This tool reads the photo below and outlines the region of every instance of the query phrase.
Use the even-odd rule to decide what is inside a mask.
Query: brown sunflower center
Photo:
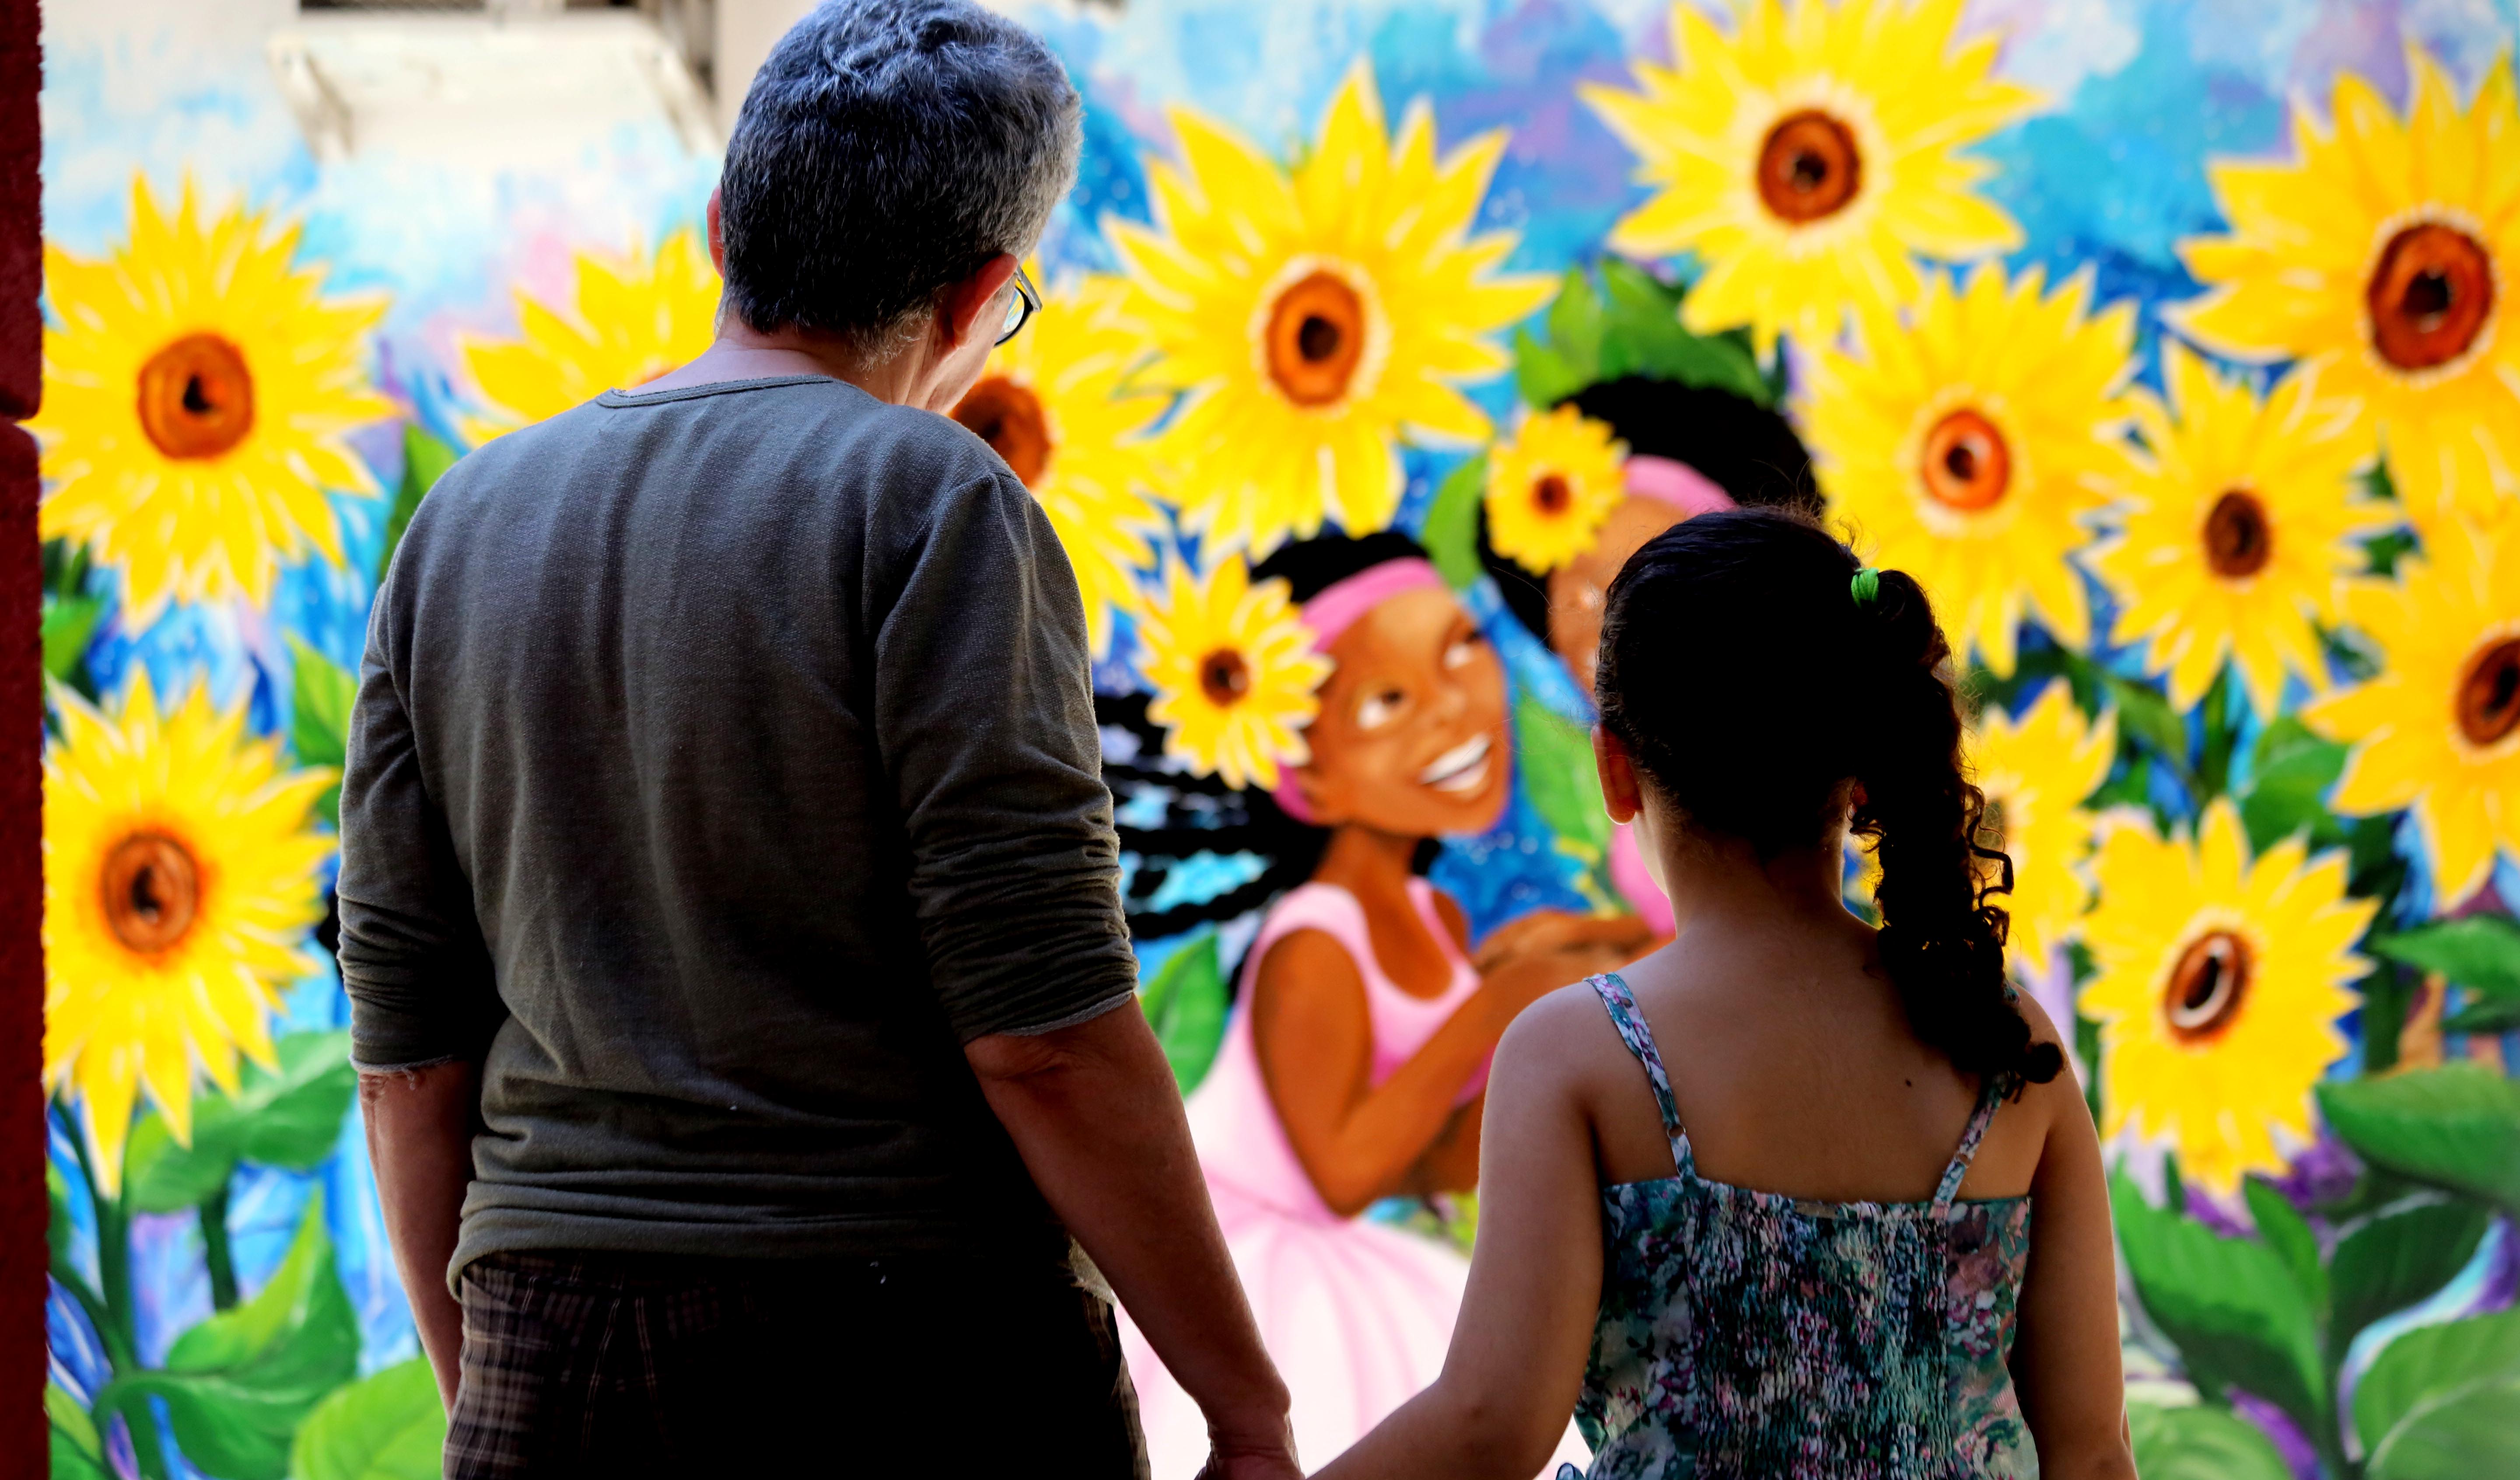
[[[1040,401],[1031,390],[1005,377],[990,377],[978,381],[956,406],[951,417],[987,442],[1028,487],[1036,487],[1050,463],[1053,446]]]
[[[200,872],[193,854],[181,843],[161,833],[138,832],[124,838],[109,853],[100,881],[107,923],[119,942],[136,953],[153,954],[171,948],[186,935],[198,916],[200,904]]]
[[[1564,515],[1573,505],[1573,494],[1570,486],[1562,474],[1549,473],[1539,478],[1533,486],[1533,501],[1539,512],[1553,516]]]
[[[2444,365],[2466,353],[2483,331],[2494,304],[2496,290],[2492,257],[2472,236],[2441,223],[2422,223],[2399,231],[2384,247],[2364,292],[2373,345],[2382,358],[2401,370],[2417,371]]]
[[[2520,729],[2520,639],[2505,639],[2478,650],[2468,660],[2456,696],[2456,724],[2468,743],[2481,747],[2495,745]]]
[[[1353,288],[1332,273],[1318,270],[1287,288],[1272,306],[1265,341],[1266,364],[1271,379],[1291,401],[1307,407],[1333,404],[1346,394],[1364,353],[1366,340],[1365,305]]]
[[[1198,664],[1198,681],[1203,695],[1213,704],[1221,708],[1233,706],[1247,694],[1251,686],[1251,675],[1248,663],[1240,652],[1231,649],[1220,649],[1205,655]]]
[[[2234,579],[2254,576],[2272,560],[2273,532],[2262,501],[2253,492],[2235,488],[2221,495],[2209,512],[2202,531],[2208,562],[2218,575]]]
[[[1778,217],[1798,224],[1824,218],[1841,210],[1854,200],[1862,181],[1862,157],[1853,134],[1844,123],[1824,112],[1807,110],[1782,118],[1767,134],[1757,163],[1757,186],[1764,203]]]
[[[1955,510],[1973,512],[1991,508],[2005,495],[2010,472],[2008,449],[2002,433],[1983,414],[1963,407],[1947,414],[1932,427],[1925,440],[1920,471],[1926,492],[1936,501]]]
[[[163,455],[176,459],[210,459],[230,451],[251,431],[254,416],[253,379],[243,355],[230,341],[211,334],[192,334],[165,345],[143,364],[138,377],[137,407],[143,431]]]
[[[2171,1033],[2181,1041],[2193,1044],[2211,1041],[2228,1029],[2242,1011],[2252,982],[2254,963],[2248,943],[2230,931],[2214,931],[2189,944],[2173,969],[2164,996],[2164,1008]]]

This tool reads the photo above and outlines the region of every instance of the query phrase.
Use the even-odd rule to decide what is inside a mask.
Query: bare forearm
[[[1287,1394],[1263,1345],[1216,1222],[1170,1068],[1137,1007],[1125,1005],[1080,1025],[1036,1036],[997,1035],[966,1048],[984,1093],[1049,1203],[1102,1272],[1169,1370],[1199,1405],[1220,1444],[1260,1448],[1284,1442]]]
[[[448,1290],[446,1275],[458,1238],[462,1206],[472,1173],[471,1149],[478,1113],[479,1065],[457,1060],[414,1070],[361,1073],[360,1091],[369,1146],[386,1231],[422,1345],[430,1362],[443,1402],[452,1409],[458,1383],[462,1333],[461,1309]]]

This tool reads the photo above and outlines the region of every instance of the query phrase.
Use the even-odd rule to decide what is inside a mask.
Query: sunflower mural
[[[1816,348],[1803,412],[1832,511],[1878,564],[1910,570],[1927,589],[1956,647],[1966,643],[1999,677],[2015,669],[2021,622],[2032,615],[2069,647],[2088,644],[2091,618],[2086,592],[2069,558],[2085,544],[2129,472],[2127,381],[2133,373],[2134,309],[2123,303],[2092,313],[2090,279],[2078,277],[2049,292],[2037,268],[2016,279],[1990,265],[1958,284],[1937,274],[1904,322],[1886,309],[1866,312],[1852,349]]]
[[[2011,249],[2023,240],[2019,225],[1978,190],[1992,168],[1958,151],[2020,119],[2040,104],[2036,92],[1991,75],[1999,45],[1994,35],[1959,38],[1960,0],[1753,0],[1737,8],[1730,36],[1695,6],[1675,3],[1668,14],[1675,65],[1635,64],[1636,92],[1589,83],[1582,94],[1638,159],[1639,180],[1656,193],[1610,230],[1610,248],[1649,259],[1692,251],[1708,264],[1683,315],[1700,333],[1748,324],[1764,353],[1787,330],[1818,343],[1832,338],[1846,310],[1891,311],[1913,300],[1922,287],[1912,253],[1955,261]]]
[[[279,567],[315,552],[338,566],[343,560],[339,526],[325,492],[375,493],[374,478],[343,435],[392,411],[366,379],[367,337],[384,310],[376,297],[326,294],[322,269],[296,266],[300,233],[236,202],[206,221],[188,177],[170,213],[138,176],[133,179],[125,240],[101,261],[47,245],[44,282],[53,319],[44,332],[44,408],[28,425],[42,446],[41,536],[86,547],[121,575],[125,625],[145,628],[173,602],[268,602]]]
[[[1287,538],[1313,535],[1328,518],[1356,533],[1388,524],[1402,493],[1397,447],[1403,434],[1472,443],[1490,432],[1490,419],[1458,388],[1503,371],[1508,359],[1489,336],[1533,310],[1548,294],[1545,281],[1495,271],[1515,244],[1510,233],[1469,234],[1506,139],[1490,133],[1437,157],[1431,112],[1413,106],[1393,139],[1371,69],[1349,70],[1301,164],[1285,170],[1234,129],[1188,108],[1171,112],[1183,162],[1149,170],[1154,223],[1107,223],[1133,288],[1125,311],[1139,326],[1152,356],[1145,381],[1185,391],[1189,401],[1161,438],[1186,523],[1220,544],[1263,557]]]
[[[473,445],[564,411],[612,388],[631,389],[696,357],[713,342],[720,289],[718,277],[695,230],[685,229],[667,236],[652,254],[633,248],[625,257],[589,249],[574,255],[574,301],[563,308],[541,302],[520,290],[514,296],[521,336],[513,341],[467,336],[461,340],[465,365],[490,410],[463,420],[463,430]]]
[[[2253,1480],[2400,1480],[2509,1470],[2520,1130],[2520,351],[2503,322],[2520,236],[2520,111],[2509,19],[2490,9],[2276,0],[2256,8],[1895,0],[1569,0],[1553,7],[1285,0],[1252,45],[1248,7],[1199,0],[1069,11],[1011,0],[1060,46],[1087,104],[1084,170],[1029,264],[1056,292],[955,410],[1036,497],[1079,579],[1146,1011],[1188,1094],[1220,1073],[1259,942],[1330,835],[1307,791],[1388,819],[1485,968],[1544,916],[1633,944],[1673,926],[1632,834],[1606,823],[1586,745],[1601,602],[1626,559],[1676,522],[1737,504],[1804,509],[1926,584],[1958,651],[1986,842],[2011,860],[2009,968],[2070,1034],[2112,1160],[2139,1469]],[[354,1085],[320,945],[356,632],[398,531],[456,451],[651,379],[710,342],[720,292],[698,223],[714,164],[625,138],[566,168],[238,160],[200,142],[202,98],[263,139],[293,139],[257,32],[222,53],[141,29],[104,49],[49,43],[43,414],[47,1036],[57,1211],[49,1413],[56,1474],[268,1480],[431,1474],[439,1414],[343,1135]],[[1476,1238],[1473,1144],[1446,1144],[1447,1189],[1341,1213],[1339,1245],[1432,1269]],[[1382,773],[1363,737],[1413,724],[1410,695],[1454,688],[1480,719]],[[88,101],[153,96],[134,59],[187,52],[211,69],[148,128]],[[560,247],[559,286],[508,284],[520,242]],[[1349,1316],[1416,1283],[1361,1262]],[[1407,1324],[1436,1362],[1448,1311]],[[1334,1342],[1294,1366],[1363,1371]]]
[[[1125,289],[1111,279],[1089,279],[1046,298],[1044,310],[1023,333],[995,351],[986,373],[951,413],[994,448],[1037,498],[1072,563],[1085,605],[1090,640],[1097,656],[1109,650],[1113,613],[1138,607],[1136,571],[1152,562],[1151,537],[1163,524],[1147,492],[1160,482],[1147,430],[1166,408],[1165,398],[1127,387],[1140,340],[1112,320]]]
[[[2306,107],[2293,115],[2292,161],[2223,160],[2210,170],[2230,232],[2182,243],[2184,262],[2210,292],[2173,315],[2182,328],[2209,349],[2254,361],[2294,359],[2322,373],[2332,392],[2355,400],[2378,427],[2410,514],[2429,524],[2451,512],[2499,521],[2520,493],[2514,414],[2520,411],[2520,336],[2500,328],[2512,265],[2520,262],[2520,199],[2511,186],[2520,165],[2514,91],[2508,57],[2496,61],[2462,108],[2455,86],[2433,57],[2408,51],[2409,103],[2402,112],[2354,70],[2337,76],[2323,121]]]

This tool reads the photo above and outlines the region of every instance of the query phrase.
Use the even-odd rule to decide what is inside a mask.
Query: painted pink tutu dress
[[[1189,1099],[1188,1115],[1222,1230],[1270,1352],[1290,1389],[1297,1453],[1309,1466],[1328,1461],[1440,1374],[1469,1267],[1454,1249],[1392,1227],[1339,1216],[1323,1201],[1285,1137],[1261,1071],[1247,1010],[1236,1011],[1208,1076]],[[1352,894],[1334,885],[1308,882],[1276,904],[1244,960],[1239,1002],[1248,1005],[1260,964],[1277,942],[1297,929],[1322,930],[1347,950],[1366,987],[1373,1038],[1371,1080],[1378,1086],[1419,1050],[1479,986],[1480,976],[1456,948],[1424,880],[1411,881],[1411,900],[1451,960],[1451,981],[1436,998],[1414,997],[1386,977],[1372,953],[1365,913]],[[1139,1397],[1154,1480],[1191,1480],[1208,1456],[1205,1420],[1124,1314],[1121,1338]],[[1483,1070],[1463,1098],[1484,1084]]]

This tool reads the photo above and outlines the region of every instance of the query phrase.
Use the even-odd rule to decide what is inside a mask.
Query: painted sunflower
[[[2296,371],[2261,401],[2242,381],[2217,376],[2198,355],[2171,343],[2163,349],[2167,403],[2139,390],[2135,397],[2137,423],[2149,455],[2137,458],[2121,531],[2093,553],[2091,563],[2123,603],[2112,628],[2111,643],[2147,642],[2149,668],[2168,668],[2169,696],[2182,710],[2198,702],[2228,659],[2235,666],[2259,714],[2275,713],[2287,669],[2324,689],[2326,668],[2317,625],[2336,623],[2341,590],[2367,560],[2356,537],[2397,521],[2390,509],[2359,499],[2354,475],[2375,449],[2352,403],[2318,398],[2313,373]]]
[[[1622,466],[1627,449],[1606,424],[1585,418],[1575,407],[1567,405],[1526,416],[1512,438],[1490,449],[1485,503],[1491,541],[1497,553],[1535,572],[1548,573],[1565,565],[1597,544],[1601,527],[1625,496]]]
[[[574,311],[554,308],[519,291],[516,295],[521,336],[518,340],[462,339],[463,356],[492,414],[465,420],[464,431],[475,444],[566,411],[611,388],[632,389],[697,357],[713,342],[721,283],[696,233],[687,227],[667,237],[652,256],[634,249],[621,259],[598,252],[576,253]]]
[[[1329,660],[1316,651],[1282,579],[1253,585],[1240,556],[1227,556],[1203,582],[1193,580],[1179,560],[1172,563],[1166,596],[1148,602],[1139,619],[1140,670],[1154,694],[1148,710],[1149,720],[1166,728],[1165,751],[1200,776],[1220,774],[1229,785],[1275,787],[1282,765],[1301,765],[1310,759],[1302,730],[1318,713],[1317,690],[1332,670]]]
[[[2432,863],[2436,895],[2447,903],[2464,900],[2485,884],[2498,849],[2520,851],[2520,527],[2482,532],[2452,518],[2429,534],[2429,559],[2402,561],[2396,581],[2361,583],[2346,593],[2346,615],[2382,650],[2381,667],[2372,679],[2312,704],[2304,716],[2316,729],[2357,746],[2331,797],[2336,810],[2362,815],[2411,807]]]
[[[1112,279],[1087,278],[1068,291],[1051,295],[1023,333],[995,351],[985,373],[951,414],[991,445],[1037,498],[1068,556],[1082,591],[1093,650],[1100,657],[1109,647],[1112,608],[1135,609],[1139,600],[1135,572],[1152,561],[1149,536],[1163,527],[1159,515],[1142,491],[1159,482],[1143,432],[1167,408],[1165,397],[1130,391],[1122,383],[1139,351],[1139,339],[1111,315],[1126,288]]]
[[[1682,306],[1683,323],[1699,334],[1748,324],[1763,357],[1783,331],[1816,344],[1835,338],[1847,308],[1885,311],[1915,298],[1921,286],[1911,252],[1957,260],[2012,249],[2024,240],[2018,224],[1975,190],[1994,168],[1957,151],[2017,121],[2040,106],[2038,94],[1990,75],[2000,45],[1993,34],[1958,41],[1961,0],[1750,0],[1729,38],[1695,6],[1674,3],[1669,14],[1675,66],[1636,63],[1637,93],[1588,83],[1581,93],[1641,161],[1637,179],[1657,194],[1614,226],[1611,247],[1649,258],[1693,251],[1707,267]]]
[[[2402,119],[2362,76],[2338,73],[2325,126],[2303,108],[2293,117],[2294,161],[2216,160],[2208,172],[2230,234],[2182,242],[2179,249],[2190,272],[2212,291],[2170,317],[2207,348],[2239,359],[2304,361],[2329,393],[2357,400],[2376,423],[2408,514],[2427,525],[2452,507],[2485,518],[2510,504],[2520,434],[2520,336],[2499,330],[2513,272],[2520,271],[2520,117],[2507,57],[2495,65],[2463,112],[2450,80],[2429,56],[2410,50],[2411,107]]]
[[[313,825],[315,803],[335,778],[329,770],[284,770],[277,741],[247,739],[244,704],[220,714],[200,687],[162,717],[145,672],[111,715],[57,692],[63,733],[44,762],[45,1081],[48,1091],[74,1084],[104,1190],[116,1190],[137,1093],[144,1087],[178,1141],[190,1144],[192,1077],[197,1066],[225,1091],[236,1092],[239,1053],[265,1066],[274,1064],[267,1019],[279,987],[316,968],[303,938],[323,915],[317,874],[335,841]]]
[[[1480,136],[1438,160],[1431,113],[1421,101],[1409,109],[1396,141],[1389,137],[1371,70],[1361,63],[1345,78],[1305,158],[1289,172],[1230,127],[1186,108],[1172,112],[1184,165],[1149,168],[1154,229],[1117,220],[1105,224],[1133,284],[1126,311],[1155,354],[1146,379],[1190,394],[1162,440],[1188,524],[1220,549],[1241,548],[1257,560],[1290,537],[1312,536],[1331,516],[1352,534],[1386,526],[1403,489],[1395,443],[1402,434],[1475,443],[1491,434],[1489,419],[1456,387],[1499,373],[1509,361],[1492,334],[1536,309],[1552,289],[1549,279],[1493,272],[1516,243],[1512,234],[1467,235],[1506,139],[1502,132]]]
[[[2101,1024],[2103,1135],[2114,1136],[2127,1125],[2174,1144],[2183,1175],[2228,1197],[2247,1171],[2278,1171],[2284,1158],[2272,1134],[2278,1127],[2305,1144],[2312,1137],[2312,1088],[2348,1046],[2335,1021],[2357,1005],[2347,986],[2369,968],[2351,949],[2376,913],[2376,902],[2346,897],[2346,858],[2339,852],[2309,859],[2300,840],[2281,842],[2251,861],[2237,812],[2227,798],[2207,809],[2194,841],[2157,836],[2146,818],[2117,814],[2104,825],[2096,856],[2097,902],[2083,932],[2097,968],[2079,1007]]]
[[[54,319],[43,331],[43,409],[28,425],[41,443],[41,475],[52,485],[39,510],[40,535],[82,543],[124,575],[124,626],[135,631],[155,622],[170,602],[268,601],[279,566],[314,551],[338,566],[343,561],[338,525],[324,489],[374,494],[373,476],[342,438],[350,429],[393,413],[369,384],[364,365],[368,335],[385,310],[381,298],[325,295],[321,269],[292,270],[299,235],[237,202],[204,226],[189,179],[171,215],[160,208],[143,177],[134,177],[129,239],[103,260],[86,260],[47,244],[44,284]]]
[[[2107,713],[2092,724],[2074,704],[2068,684],[2052,681],[2017,721],[1991,704],[1972,728],[1965,744],[1969,772],[1986,796],[1985,842],[2009,854],[2015,875],[2012,894],[1998,897],[2012,919],[2007,954],[2030,970],[2045,970],[2083,914],[2090,893],[2079,871],[2093,836],[2093,819],[2080,805],[2106,778],[2116,751],[2115,716]]]
[[[2088,644],[2090,620],[2085,590],[2067,556],[2088,538],[2087,522],[2110,501],[2131,467],[2123,434],[2130,410],[2121,390],[2132,373],[2133,310],[2124,303],[2092,315],[2089,275],[2078,275],[2049,294],[2038,268],[2009,283],[2000,267],[1974,269],[1961,290],[1936,273],[1908,323],[1876,309],[1864,313],[1858,350],[1815,349],[1804,415],[1823,487],[1857,537],[1873,545],[1873,563],[1907,570],[1926,587],[1956,644],[1972,644],[1989,669],[2007,677],[2015,666],[2018,624],[2030,613],[2070,647]]]

